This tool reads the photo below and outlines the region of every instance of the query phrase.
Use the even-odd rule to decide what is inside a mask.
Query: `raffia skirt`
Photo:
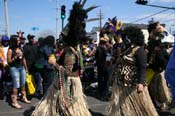
[[[59,79],[56,79],[49,88],[48,91],[41,101],[36,105],[35,109],[32,114],[32,116],[91,116],[91,115],[88,109],[84,94],[83,94],[81,82],[79,77],[68,77],[69,82],[71,79],[72,86],[72,90],[71,90],[75,99],[71,100],[73,101],[67,100],[65,98],[64,93],[61,88],[60,90],[58,84],[59,83]]]
[[[157,73],[154,75],[149,87],[149,92],[154,103],[156,107],[157,107],[163,110],[164,109],[166,109],[171,102],[172,100],[171,96],[167,83],[165,79],[165,73],[164,71],[160,73]]]
[[[145,85],[144,91],[141,93],[137,93],[137,92],[135,87],[127,87],[122,85],[118,85],[116,80],[114,82],[112,90],[112,96],[108,110],[108,116],[158,116],[158,114],[153,104],[148,91],[147,87]]]

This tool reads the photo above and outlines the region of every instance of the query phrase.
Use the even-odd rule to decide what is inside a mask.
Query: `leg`
[[[37,92],[42,95],[43,93],[42,80],[41,74],[38,72],[36,72],[35,75],[35,80],[37,87]]]
[[[12,106],[15,108],[20,109],[23,107],[18,103],[17,98],[18,92],[17,88],[13,88],[11,98],[12,102]]]
[[[5,95],[4,94],[4,88],[3,84],[2,71],[4,69],[0,69],[0,99],[2,99],[3,100]]]
[[[19,76],[19,72],[17,68],[13,67],[11,67],[10,70],[10,74],[12,78],[13,87],[12,92],[11,98],[12,102],[12,106],[18,109],[21,109],[23,107],[20,105],[19,104],[17,100],[18,91],[17,88],[19,88],[20,85],[19,84],[20,79]]]
[[[104,83],[104,72],[102,68],[98,68],[98,80],[97,78],[98,82],[98,92],[100,97],[102,97],[103,92],[104,88],[103,81]]]
[[[45,94],[50,86],[53,80],[53,74],[52,76],[53,71],[51,70],[46,69],[41,73],[41,77],[43,78],[43,94]]]
[[[28,103],[29,105],[30,101],[27,99],[26,94],[25,84],[26,82],[26,73],[24,67],[21,67],[20,70],[20,85],[21,89],[22,99],[21,99],[24,103]]]
[[[31,102],[27,99],[26,95],[25,86],[23,86],[22,88],[21,86],[21,91],[22,97],[21,101],[23,101],[25,103],[30,104]]]

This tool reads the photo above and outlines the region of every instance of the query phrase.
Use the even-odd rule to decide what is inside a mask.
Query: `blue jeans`
[[[44,69],[40,72],[42,79],[43,77],[42,85],[43,83],[42,87],[43,85],[43,93],[44,95],[47,91],[49,87],[52,83],[54,79],[54,74],[53,70],[45,69]]]
[[[41,74],[38,72],[35,73],[35,78],[37,87],[37,91],[41,93],[39,94],[43,94],[43,89],[42,82],[43,80]]]
[[[25,86],[26,78],[26,72],[24,66],[22,66],[18,68],[16,67],[10,67],[10,74],[12,78],[12,80],[13,88],[17,88],[24,87]]]

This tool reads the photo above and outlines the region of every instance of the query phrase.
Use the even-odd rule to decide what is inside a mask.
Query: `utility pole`
[[[154,18],[150,18],[152,19],[148,21],[148,24],[150,24],[154,22]]]
[[[6,33],[5,34],[9,37],[10,37],[9,26],[8,12],[8,7],[7,0],[4,0],[4,2],[5,14],[6,26],[6,30],[5,28]]]
[[[58,0],[56,0],[56,39],[58,39]]]
[[[102,27],[102,20],[104,15],[103,14],[101,11],[101,10],[100,8],[100,12],[97,16],[99,17],[100,21],[100,27],[99,25],[101,31]]]

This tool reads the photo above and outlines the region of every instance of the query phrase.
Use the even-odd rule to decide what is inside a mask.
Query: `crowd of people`
[[[131,114],[133,112],[127,111],[123,108],[120,112],[116,112],[116,108],[120,108],[122,107],[117,105],[124,105],[129,104],[127,96],[131,96],[129,91],[133,91],[133,97],[137,98],[136,96],[143,92],[145,94],[144,99],[140,98],[140,103],[146,102],[150,101],[146,109],[149,111],[148,116],[151,110],[155,116],[154,106],[163,109],[167,108],[173,98],[170,93],[169,88],[165,79],[160,81],[160,77],[156,79],[156,75],[162,73],[165,69],[171,53],[173,42],[161,42],[162,37],[161,33],[165,31],[163,26],[158,21],[147,26],[150,34],[148,44],[144,44],[144,37],[140,29],[136,27],[128,27],[123,30],[119,30],[117,34],[116,34],[108,28],[100,30],[100,40],[98,44],[91,38],[85,41],[77,47],[78,43],[75,47],[67,47],[64,42],[59,40],[55,43],[55,39],[51,34],[45,38],[39,38],[37,42],[34,35],[27,34],[28,43],[24,37],[19,35],[13,35],[9,38],[5,35],[1,37],[1,51],[0,55],[1,61],[1,97],[3,96],[5,83],[10,81],[12,82],[11,97],[11,105],[16,108],[23,108],[18,102],[18,93],[21,92],[21,100],[26,103],[31,103],[27,98],[26,84],[26,74],[29,73],[34,76],[37,90],[35,94],[36,96],[41,98],[47,91],[49,87],[58,75],[60,72],[56,75],[53,61],[48,62],[50,55],[54,54],[59,65],[65,67],[66,63],[73,63],[68,65],[75,65],[76,58],[80,60],[75,69],[73,69],[78,71],[76,76],[81,77],[82,84],[84,83],[84,79],[90,82],[95,79],[98,83],[98,93],[99,99],[107,101],[110,99],[111,103],[109,110],[109,115],[113,116],[117,113],[127,113]],[[151,80],[146,78],[147,69],[151,69],[155,73]],[[71,60],[69,59],[69,55],[65,55],[67,51],[77,55]],[[135,59],[132,61],[127,61],[122,57],[126,56]],[[97,67],[97,77],[95,77],[95,67]],[[109,87],[113,87],[112,94],[109,90]],[[65,71],[66,75],[69,75],[69,71]],[[120,101],[125,97],[126,97],[125,101]],[[160,94],[159,90],[163,91],[160,96]],[[163,74],[161,78],[164,78],[164,72]],[[126,92],[128,93],[121,93],[121,91]],[[163,98],[159,97],[164,94]],[[83,63],[83,67],[79,65]],[[135,85],[137,89],[135,93]],[[131,100],[138,101],[133,98]],[[59,71],[59,66],[56,67]],[[131,42],[129,44],[127,39]],[[78,55],[76,51],[80,52]],[[158,35],[154,35],[155,32]],[[123,64],[127,62],[127,65]],[[140,109],[136,109],[137,112]],[[89,75],[84,74],[85,72]],[[164,83],[164,85],[159,83]],[[159,89],[164,88],[164,90]],[[115,100],[118,99],[118,102]],[[70,74],[75,76],[74,74]]]
[[[30,103],[31,102],[27,99],[26,80],[26,75],[27,73],[33,75],[36,83],[36,89],[37,89],[36,93],[37,97],[42,97],[44,93],[45,93],[52,82],[54,77],[54,71],[52,67],[48,62],[48,56],[55,53],[55,39],[54,37],[50,35],[45,38],[41,38],[40,41],[36,41],[34,35],[33,35],[28,34],[27,38],[28,40],[27,44],[24,37],[17,34],[15,35],[11,35],[9,39],[6,35],[2,36],[1,41],[1,94],[2,100],[5,95],[10,93],[11,95],[11,102],[13,107],[18,108],[22,108],[22,106],[17,102],[18,100],[19,93],[21,93],[21,100],[26,103]],[[12,89],[8,86],[9,91],[5,91],[6,87],[7,87],[6,84],[11,82],[12,86],[11,84]]]
[[[56,40],[52,34],[44,38],[40,37],[37,42],[35,36],[30,34],[27,35],[28,42],[26,43],[23,36],[24,32],[19,32],[15,35],[11,35],[10,38],[5,35],[1,37],[0,56],[0,96],[2,97],[8,91],[4,91],[6,83],[10,80],[12,83],[12,88],[10,89],[11,105],[19,110],[23,107],[18,102],[19,93],[21,93],[21,101],[27,103],[31,102],[27,99],[26,78],[26,73],[33,75],[36,83],[36,91],[35,96],[42,98],[33,111],[32,116],[89,116],[91,115],[84,97],[82,84],[87,81],[91,83],[95,80],[98,84],[97,89],[98,98],[101,100],[110,101],[107,116],[158,116],[156,108],[163,110],[171,108],[174,104],[175,95],[174,86],[174,82],[172,70],[173,56],[173,50],[174,40],[168,41],[164,39],[167,33],[166,29],[158,22],[153,22],[148,25],[148,30],[149,34],[148,43],[145,42],[143,33],[140,28],[132,26],[122,28],[121,22],[115,17],[108,20],[100,31],[99,37],[100,39],[98,44],[91,38],[87,38],[85,35],[85,20],[87,17],[87,13],[95,7],[87,9],[82,9],[85,3],[80,1],[81,2],[75,2],[71,11],[69,19],[68,32],[62,32],[61,35],[62,39]],[[148,78],[148,74],[153,76]],[[110,91],[110,86],[113,89]]]

